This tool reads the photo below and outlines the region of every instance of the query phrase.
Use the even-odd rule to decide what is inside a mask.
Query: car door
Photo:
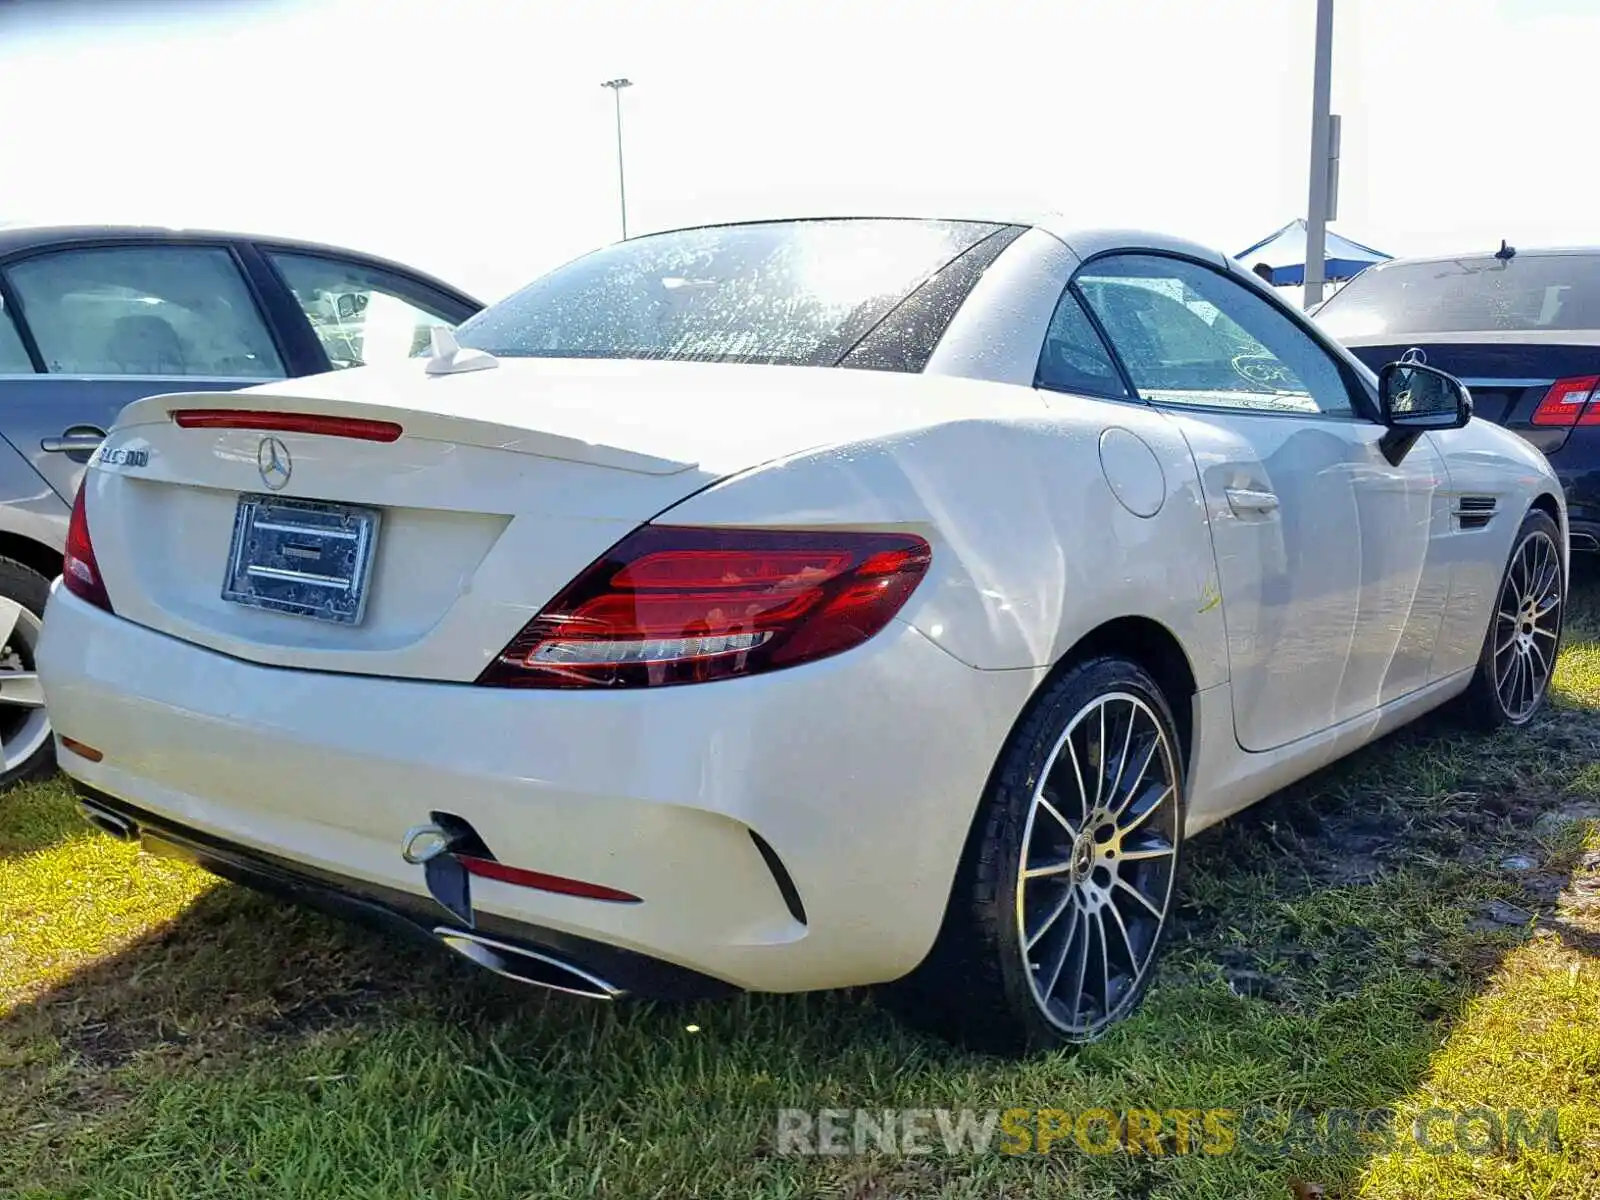
[[[167,392],[234,389],[285,376],[285,357],[242,270],[235,249],[227,243],[145,241],[55,246],[11,258],[0,270],[4,298],[29,357],[32,372],[7,374],[0,382],[0,433],[64,501],[71,502],[85,467],[121,408],[137,398]]]
[[[1119,253],[1091,260],[1080,269],[1073,284],[1103,327],[1139,395],[1177,421],[1193,453],[1210,515],[1225,620],[1237,739],[1249,751],[1269,751],[1373,710],[1429,681],[1449,570],[1436,546],[1439,509],[1447,492],[1442,461],[1430,439],[1420,438],[1398,464],[1389,463],[1367,393],[1355,373],[1288,312],[1217,267],[1165,254]]]
[[[356,259],[304,248],[259,244],[256,248],[270,271],[288,292],[311,327],[333,370],[413,356],[427,348],[433,326],[444,325],[452,329],[482,308],[474,301],[446,292],[417,277]]]

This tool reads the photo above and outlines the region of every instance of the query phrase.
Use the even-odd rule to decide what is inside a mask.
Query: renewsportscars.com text
[[[1407,1124],[1391,1109],[1169,1108],[1099,1108],[1074,1110],[1049,1108],[975,1109],[782,1109],[777,1114],[776,1147],[778,1155],[913,1155],[943,1152],[948,1155],[1084,1153],[1160,1156],[1233,1154],[1306,1156],[1405,1151],[1429,1154],[1500,1154],[1522,1147],[1560,1151],[1560,1111],[1485,1108],[1425,1109]]]

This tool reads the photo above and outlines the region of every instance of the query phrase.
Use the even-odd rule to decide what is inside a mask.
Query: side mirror
[[[1417,363],[1396,361],[1385,365],[1379,373],[1379,393],[1382,422],[1388,427],[1378,444],[1391,466],[1398,466],[1419,437],[1426,431],[1453,429],[1465,426],[1473,414],[1471,393],[1462,382],[1445,372]]]
[[[1384,366],[1379,373],[1379,395],[1383,422],[1392,429],[1418,432],[1434,429],[1453,429],[1465,426],[1472,416],[1472,400],[1470,392],[1462,382],[1445,372],[1419,363],[1393,362]]]
[[[336,311],[339,319],[344,320],[352,319],[358,314],[361,308],[358,297],[352,293],[346,293],[338,296],[336,304]]]

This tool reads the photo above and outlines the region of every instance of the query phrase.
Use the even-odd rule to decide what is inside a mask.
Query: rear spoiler
[[[453,411],[413,407],[371,399],[338,399],[328,396],[294,395],[291,384],[280,392],[269,387],[239,392],[189,392],[151,396],[125,406],[111,431],[115,434],[155,425],[178,424],[193,431],[235,429],[351,437],[388,443],[401,437],[479,447],[598,466],[639,474],[666,476],[694,469],[699,463],[646,454],[615,445],[589,442],[550,431],[467,415],[467,403],[452,403]],[[426,360],[417,361],[418,375]],[[465,395],[451,399],[469,401]]]

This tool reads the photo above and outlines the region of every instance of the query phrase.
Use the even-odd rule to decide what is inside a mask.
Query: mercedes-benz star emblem
[[[260,443],[258,449],[258,468],[262,481],[269,490],[277,491],[286,486],[292,474],[292,459],[289,451],[283,441],[275,437],[265,437]]]
[[[1423,365],[1427,364],[1427,355],[1421,348],[1412,347],[1403,354],[1399,361],[1404,364]]]

